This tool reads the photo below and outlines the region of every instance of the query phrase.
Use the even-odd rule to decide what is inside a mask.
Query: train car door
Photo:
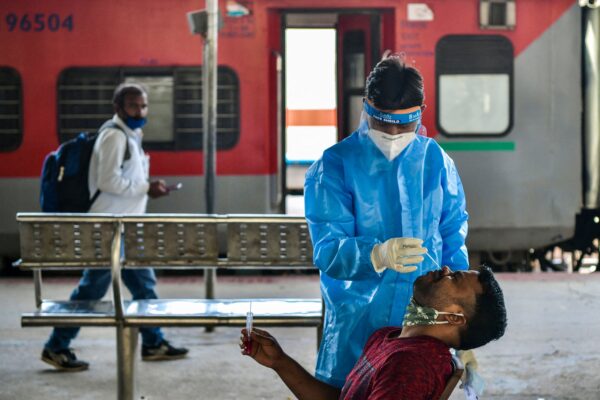
[[[360,118],[365,86],[365,79],[369,72],[381,57],[381,36],[382,18],[379,13],[366,13],[357,15],[353,14],[344,14],[339,16],[337,25],[338,39],[338,101],[339,107],[337,116],[338,134],[338,139],[341,140],[348,136],[357,128]]]
[[[381,56],[383,32],[388,32],[383,23],[389,19],[382,16],[383,10],[354,11],[350,13],[334,10],[330,12],[286,12],[282,18],[284,88],[283,103],[285,114],[283,125],[282,151],[283,159],[282,171],[284,211],[289,214],[304,214],[303,186],[305,173],[311,164],[322,155],[323,150],[352,133],[358,124],[366,75]]]

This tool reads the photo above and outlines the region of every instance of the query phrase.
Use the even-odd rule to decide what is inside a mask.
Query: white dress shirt
[[[149,156],[142,151],[141,143],[143,134],[141,129],[132,130],[115,114],[111,120],[119,125],[126,134],[116,128],[108,128],[101,132],[94,146],[90,162],[88,182],[91,197],[93,197],[97,190],[102,191],[89,210],[90,213],[145,213],[148,198],[147,193],[149,189]],[[126,135],[128,141],[130,158],[124,161],[126,146]]]

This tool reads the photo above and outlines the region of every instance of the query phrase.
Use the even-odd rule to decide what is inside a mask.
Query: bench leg
[[[215,288],[217,275],[216,274],[216,269],[212,268],[204,268],[205,290],[205,299],[215,299]],[[214,331],[214,327],[208,326],[210,327],[205,327],[205,332],[210,333]]]
[[[120,324],[117,327],[117,358],[118,400],[134,400],[136,389],[135,384],[136,380],[135,373],[135,355],[137,347],[138,335],[138,328],[125,327]]]

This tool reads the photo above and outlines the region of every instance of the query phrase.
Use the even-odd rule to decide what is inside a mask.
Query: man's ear
[[[464,315],[460,314],[448,314],[444,316],[448,322],[449,325],[453,325],[460,326],[466,325],[466,319]]]

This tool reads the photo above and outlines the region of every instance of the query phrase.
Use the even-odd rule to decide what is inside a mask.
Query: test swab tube
[[[441,269],[441,267],[429,253],[427,253],[429,252],[425,253],[437,267],[439,269]]]
[[[252,304],[250,301],[250,308],[246,315],[246,329],[247,333],[246,342],[246,350],[249,354],[252,350],[251,335],[251,332],[253,328],[253,314],[251,310]]]
[[[251,309],[252,305],[251,301],[250,304],[250,308],[246,315],[246,328],[248,337],[250,337],[250,334],[252,330],[253,324],[253,314]]]

